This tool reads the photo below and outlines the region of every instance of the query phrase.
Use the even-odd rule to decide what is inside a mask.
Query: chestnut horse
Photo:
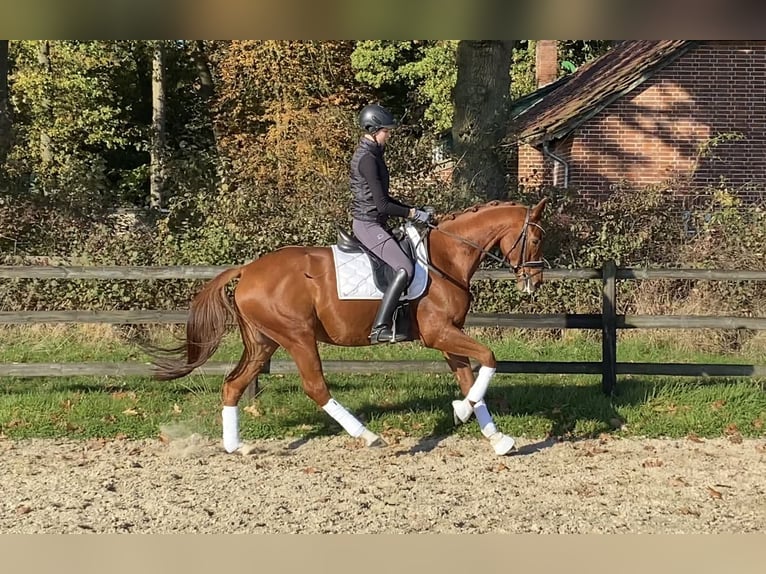
[[[317,341],[340,346],[370,346],[369,336],[379,300],[339,300],[333,256],[329,247],[288,246],[271,252],[245,265],[226,270],[207,283],[191,302],[186,328],[186,341],[176,350],[182,356],[163,360],[155,357],[155,379],[168,380],[184,377],[212,357],[233,318],[237,320],[245,349],[237,365],[223,382],[223,447],[228,452],[245,452],[248,447],[239,441],[238,402],[249,383],[257,384],[258,375],[280,345],[286,349],[297,366],[305,393],[352,436],[363,439],[368,447],[386,444],[331,396],[322,369]],[[543,230],[539,222],[546,203],[545,198],[532,208],[514,203],[494,201],[442,217],[436,225],[431,224],[428,238],[429,282],[424,295],[410,303],[412,338],[443,353],[465,399],[452,402],[455,423],[465,422],[474,414],[481,430],[497,454],[504,455],[514,449],[514,439],[498,431],[483,399],[497,365],[493,351],[462,331],[471,300],[469,282],[485,256],[496,257],[489,251],[498,245],[505,263],[516,276],[519,288],[531,294],[543,280],[541,249]],[[231,302],[226,291],[227,283],[239,277]],[[470,359],[481,364],[475,380]]]

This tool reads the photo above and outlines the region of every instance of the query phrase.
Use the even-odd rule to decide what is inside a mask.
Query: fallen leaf
[[[178,414],[180,414],[182,411],[181,407],[176,403],[174,403],[173,408],[173,413]]]
[[[243,410],[252,416],[257,418],[262,416],[262,412],[259,409],[257,405],[253,404],[244,408]]]
[[[722,400],[715,400],[711,405],[711,409],[715,410],[716,411],[720,410],[726,403],[726,401]]]
[[[99,450],[103,448],[106,444],[106,438],[96,438],[98,439],[93,439],[88,442],[87,445],[90,450]]]
[[[722,499],[722,493],[718,491],[711,487],[707,487],[708,492],[710,496],[711,497],[717,499]]]
[[[692,509],[688,507],[681,507],[678,512],[681,514],[686,515],[691,515],[696,517],[700,517],[700,512],[694,509]]]
[[[736,444],[740,444],[744,441],[741,435],[742,434],[736,433],[729,436],[728,439],[731,443]]]
[[[732,423],[728,425],[727,426],[724,431],[726,435],[738,434],[739,430],[736,424]]]
[[[457,457],[463,457],[464,455],[460,452],[454,449],[449,448],[445,452],[446,456]]]
[[[309,474],[313,474],[321,472],[321,470],[315,467],[311,466],[303,469],[302,470],[304,473]]]
[[[682,477],[673,477],[670,481],[672,486],[689,486],[689,483]]]
[[[752,424],[753,428],[757,429],[759,430],[763,428],[764,424],[762,420],[760,419],[755,419]]]
[[[32,510],[29,506],[25,505],[19,505],[16,509],[15,511],[17,515],[21,515],[28,514]]]
[[[122,411],[122,415],[123,414],[130,416],[135,416],[139,415],[139,412],[135,409],[133,408],[129,408]]]
[[[697,443],[704,443],[704,440],[691,431],[687,436],[686,438],[691,441]]]
[[[757,452],[766,453],[766,443],[762,445],[756,445],[755,448]]]
[[[392,428],[388,427],[383,429],[380,434],[385,438],[391,440],[404,438],[406,436],[406,432],[402,429],[398,428]]]
[[[585,484],[581,484],[574,488],[575,492],[581,496],[586,497],[595,496],[596,492],[592,485]]]
[[[660,467],[664,465],[663,461],[659,459],[648,459],[642,463],[642,467]]]
[[[672,403],[668,405],[660,405],[656,406],[653,410],[660,412],[665,412],[669,414],[674,414],[678,411],[678,406]]]
[[[495,472],[500,472],[505,470],[509,470],[509,467],[507,466],[503,463],[498,463],[497,465],[489,469]]]

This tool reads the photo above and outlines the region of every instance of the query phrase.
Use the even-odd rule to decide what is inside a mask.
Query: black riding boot
[[[405,269],[399,269],[387,289],[382,298],[377,314],[373,323],[373,328],[370,336],[371,344],[400,342],[408,339],[406,333],[397,332],[395,339],[392,328],[392,316],[398,304],[401,295],[407,285],[407,275]]]

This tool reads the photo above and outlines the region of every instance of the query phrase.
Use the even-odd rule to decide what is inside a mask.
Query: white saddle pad
[[[338,249],[337,245],[332,245],[339,299],[343,300],[356,299],[382,299],[383,294],[374,283],[371,263],[367,254],[363,253],[346,253]],[[416,257],[413,281],[400,299],[411,300],[419,298],[424,292],[428,282],[428,272],[424,263],[427,263],[427,253],[426,248],[415,226],[405,226],[406,231],[415,248]]]

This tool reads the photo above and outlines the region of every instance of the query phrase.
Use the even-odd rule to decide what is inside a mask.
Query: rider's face
[[[382,128],[375,133],[374,137],[377,143],[382,146],[386,144],[390,138],[391,130],[387,128]]]

